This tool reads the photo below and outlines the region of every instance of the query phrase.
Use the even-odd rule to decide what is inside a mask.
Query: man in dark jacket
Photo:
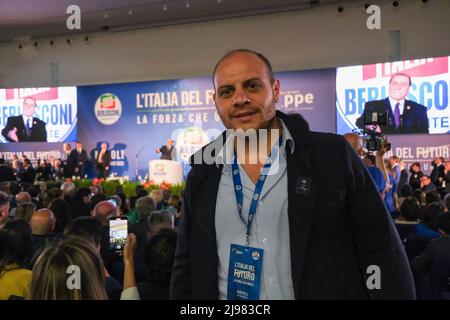
[[[248,149],[237,148],[231,165],[217,158],[223,154],[214,151],[215,163],[207,157],[211,145],[227,145],[228,138],[224,134],[191,157],[192,169],[189,174],[184,195],[184,207],[180,224],[178,241],[171,281],[171,299],[415,299],[415,291],[408,262],[394,225],[366,168],[347,142],[340,136],[309,131],[307,124],[300,115],[287,115],[274,109],[280,95],[280,82],[274,79],[269,61],[261,54],[247,50],[235,50],[225,55],[218,63],[214,72],[215,100],[218,113],[226,128],[235,129],[280,132],[278,139],[266,138],[260,146],[266,143],[273,151],[262,155],[273,161],[237,162]],[[235,141],[232,135],[231,150]]]

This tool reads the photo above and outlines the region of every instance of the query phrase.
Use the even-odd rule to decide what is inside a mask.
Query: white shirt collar
[[[405,102],[405,99],[403,99],[399,101],[393,99],[389,97],[390,106],[391,106],[392,113],[394,113],[396,103],[400,103],[399,107],[400,111],[400,114],[403,114]]]
[[[30,129],[33,125],[33,117],[28,117],[23,114],[22,113],[23,122],[24,120],[24,125],[27,126],[27,120],[30,119]]]

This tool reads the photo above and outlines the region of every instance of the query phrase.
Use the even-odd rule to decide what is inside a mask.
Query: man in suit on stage
[[[109,174],[111,158],[111,154],[109,150],[107,150],[107,144],[102,142],[100,151],[97,155],[95,163],[98,174],[97,177],[100,178],[106,178]]]
[[[46,142],[47,138],[46,123],[36,117],[33,116],[36,110],[36,100],[32,97],[26,97],[23,102],[23,111],[22,115],[8,117],[6,126],[2,131],[2,135],[10,142]]]
[[[364,118],[367,113],[378,112],[387,112],[388,120],[386,125],[381,126],[381,132],[388,134],[397,134],[429,133],[429,126],[426,107],[415,102],[406,99],[411,85],[411,78],[407,74],[397,73],[392,76],[389,83],[389,97],[382,100],[370,101],[366,103],[361,117],[357,119],[356,124],[359,128],[364,128]]]
[[[219,116],[227,129],[258,130],[254,144],[271,146],[264,151],[262,160],[249,164],[251,139],[244,140],[242,148],[236,147],[242,140],[226,131],[209,145],[202,148],[191,157],[192,168],[189,173],[184,194],[183,209],[171,278],[170,298],[175,299],[318,299],[415,299],[415,293],[412,275],[406,255],[393,222],[368,171],[358,156],[342,136],[310,131],[307,123],[299,114],[287,115],[275,109],[281,94],[280,81],[274,78],[270,62],[261,54],[250,50],[240,49],[228,53],[218,61],[213,75],[215,92],[214,99]],[[374,269],[379,270],[380,286],[373,286]]]
[[[76,145],[76,149],[73,149],[70,154],[69,159],[72,160],[73,164],[73,174],[78,177],[83,178],[84,178],[85,168],[85,164],[88,159],[87,153],[85,149],[83,149],[83,145],[81,142],[77,142]]]

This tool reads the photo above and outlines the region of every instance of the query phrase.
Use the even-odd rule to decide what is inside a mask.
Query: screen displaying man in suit
[[[32,97],[26,97],[23,102],[23,108],[22,115],[8,117],[6,127],[2,130],[2,134],[8,142],[46,142],[47,138],[46,123],[34,116],[36,109],[36,100]]]
[[[361,117],[357,119],[356,124],[359,128],[364,128],[364,119],[367,112],[386,112],[388,120],[386,125],[381,125],[380,131],[386,134],[404,134],[429,133],[429,125],[426,107],[415,102],[406,99],[411,86],[411,78],[407,74],[397,73],[392,76],[389,83],[389,97],[382,100],[370,101],[365,104],[363,113]]]

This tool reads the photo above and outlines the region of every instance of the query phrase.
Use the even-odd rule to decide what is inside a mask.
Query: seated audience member
[[[62,189],[53,187],[54,188],[50,188],[45,197],[43,203],[44,207],[48,208],[51,202],[54,200],[59,198],[62,199],[63,195]]]
[[[26,268],[27,263],[32,251],[32,235],[30,226],[24,220],[11,220],[6,223],[4,227],[0,229],[0,300],[4,300],[14,298],[22,298],[27,299],[29,296],[29,291],[32,274],[32,272]]]
[[[37,209],[39,209],[43,208],[43,203],[40,197],[40,195],[41,189],[39,185],[35,185],[33,184],[26,189],[29,194],[30,194],[31,198],[31,202],[32,202],[36,205]]]
[[[405,199],[400,207],[400,216],[395,222],[400,238],[403,242],[411,233],[415,232],[415,228],[419,221],[419,213],[420,209],[418,201],[414,197],[410,197]]]
[[[82,237],[72,236],[67,236],[43,252],[39,257],[33,269],[33,273],[30,292],[30,299],[35,300],[107,300],[108,298],[105,286],[104,266],[99,254],[94,245],[89,241]],[[68,273],[67,272],[68,268],[73,265],[78,266],[80,271],[79,284],[75,280],[70,283],[74,286],[67,286]],[[56,279],[64,279],[59,281]]]
[[[86,217],[82,216],[72,220],[66,228],[64,232],[64,236],[70,235],[82,237],[88,240],[94,244],[97,249],[98,253],[100,254],[101,243],[103,234],[103,229],[102,225],[99,220],[94,219],[90,217]],[[122,285],[116,280],[111,276],[106,269],[104,269],[106,280],[105,285],[108,296],[110,300],[119,300],[122,289]]]
[[[29,193],[24,191],[17,193],[15,197],[16,206],[10,210],[9,216],[12,218],[16,217],[15,216],[16,207],[21,204],[24,203],[28,202],[32,202],[32,199]]]
[[[91,195],[94,196],[98,194],[102,193],[101,188],[99,185],[93,185],[89,187],[90,191],[91,191]]]
[[[426,193],[436,190],[436,187],[428,175],[425,175],[420,179],[421,183],[421,189]]]
[[[403,184],[400,188],[399,192],[398,193],[398,202],[399,210],[403,202],[406,198],[411,197],[413,196],[413,192],[411,186],[408,184]]]
[[[95,208],[97,204],[103,201],[105,201],[109,199],[103,193],[99,193],[94,195],[90,198],[90,209],[91,215],[92,217]]]
[[[14,216],[15,219],[20,219],[26,221],[28,224],[36,209],[36,205],[34,203],[30,202],[26,202],[18,205],[16,208]]]
[[[426,194],[426,204],[429,205],[431,203],[436,202],[440,202],[441,200],[441,198],[439,192],[435,190],[434,190],[427,193]]]
[[[443,213],[443,208],[444,206],[440,203],[435,202],[430,204],[423,208],[421,212],[422,212],[421,223],[418,224],[417,229],[417,234],[422,235],[431,239],[439,237],[439,234],[436,227],[436,219],[439,215]]]
[[[48,209],[40,209],[33,214],[31,218],[29,223],[31,227],[32,231],[33,239],[33,249],[31,265],[33,265],[37,258],[45,249],[51,245],[54,240],[54,236],[53,234],[55,227],[55,219],[54,215],[52,211]]]
[[[11,181],[16,181],[16,177],[14,173],[14,171],[11,167],[7,165],[4,158],[0,158],[0,182]]]
[[[422,207],[422,208],[426,206],[426,193],[424,192],[420,189],[415,189],[413,192],[413,197],[415,197],[419,202],[420,207]]]
[[[10,207],[9,202],[9,196],[5,193],[1,191],[0,192],[0,229],[3,228],[3,227],[8,219],[9,207]]]
[[[450,211],[450,193],[448,193],[444,198],[444,203],[448,212]]]
[[[143,187],[143,186],[138,185],[136,188],[136,196],[131,197],[130,200],[130,210],[128,214],[128,218],[131,225],[138,222],[139,221],[139,217],[137,213],[135,208],[137,200],[143,197],[144,197],[148,196],[148,192]]]
[[[159,210],[161,211],[156,211],[152,212],[150,216],[148,218],[148,225],[149,233],[148,238],[150,238],[155,235],[162,229],[169,228],[173,228],[171,213],[165,210]]]
[[[67,203],[70,207],[74,207],[76,205],[75,201],[74,196],[76,189],[76,187],[74,183],[72,182],[64,182],[61,186],[61,190],[63,193],[62,197]]]
[[[450,295],[449,279],[450,279],[450,214],[442,214],[437,217],[436,222],[437,227],[441,236],[437,239],[431,240],[424,252],[414,259],[412,263],[412,267],[416,274],[416,287],[419,298],[428,299],[449,299]]]
[[[55,218],[55,223],[54,234],[57,236],[62,234],[65,228],[69,222],[70,220],[70,209],[68,205],[63,199],[57,198],[50,202],[50,203],[48,207],[53,213]]]
[[[150,195],[153,199],[155,202],[156,206],[156,210],[162,210],[164,204],[163,199],[163,191],[160,189],[156,189],[151,191]]]
[[[439,215],[443,213],[443,205],[436,203],[432,203],[421,210],[421,222],[417,224],[413,234],[412,232],[406,239],[405,242],[405,250],[407,255],[410,260],[421,254],[428,244],[429,240],[432,239],[438,238],[440,235],[436,227],[436,219]]]
[[[135,209],[139,218],[137,223],[130,226],[129,232],[135,234],[137,238],[139,248],[139,241],[142,245],[146,243],[148,239],[148,233],[149,229],[148,224],[148,218],[155,209],[155,203],[152,197],[147,196],[137,199]]]
[[[177,238],[177,234],[172,228],[160,229],[159,233],[150,238],[144,249],[144,260],[147,267],[149,281],[144,283],[135,283],[133,253],[136,247],[136,238],[134,234],[130,234],[125,248],[124,257],[124,263],[125,267],[124,274],[124,290],[121,297],[124,300],[134,300],[138,299],[147,300],[168,300],[169,298],[171,272],[175,253]]]
[[[90,212],[90,208],[89,203],[90,205],[91,192],[89,188],[85,187],[83,187],[76,191],[74,196],[75,204],[75,205],[71,213],[72,214],[71,219],[81,216],[91,216]]]
[[[115,205],[108,201],[102,201],[97,204],[94,209],[92,213],[93,218],[98,220],[102,225],[103,233],[100,252],[108,272],[112,273],[112,266],[115,261],[120,260],[116,254],[110,250],[109,245],[110,241],[109,230],[109,218],[114,216],[118,216],[118,209]]]

